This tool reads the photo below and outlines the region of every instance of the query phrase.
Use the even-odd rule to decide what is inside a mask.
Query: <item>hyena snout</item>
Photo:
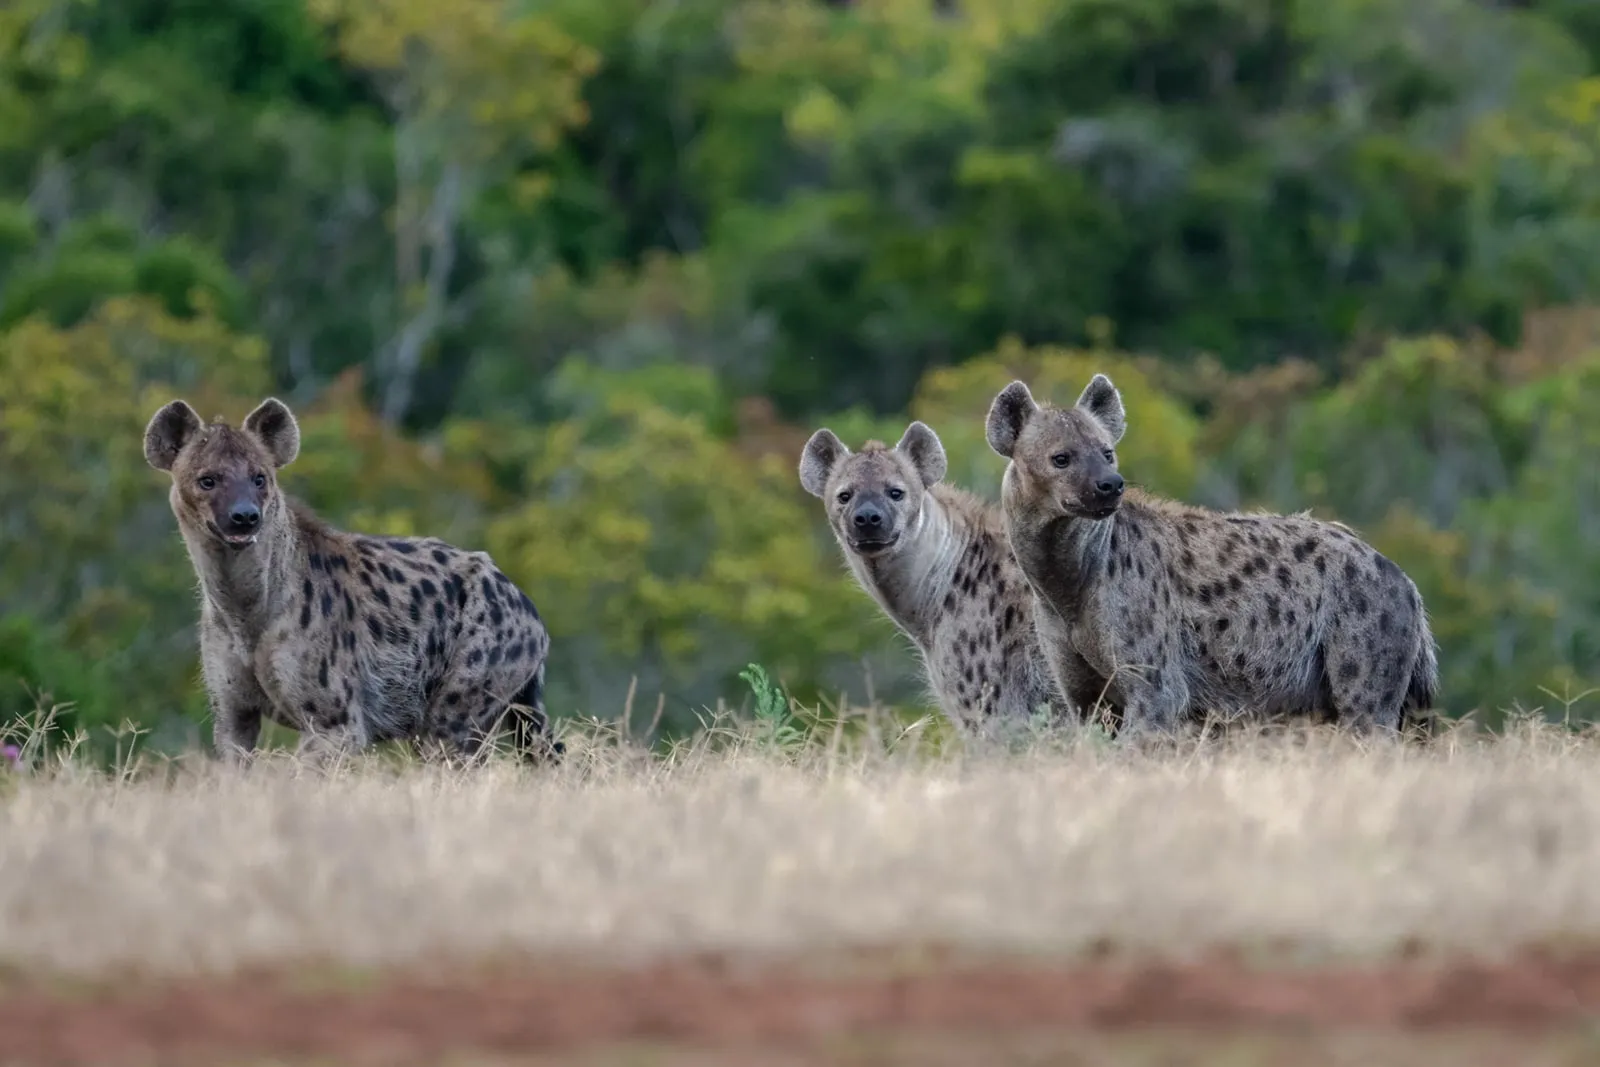
[[[1107,518],[1119,508],[1125,489],[1125,479],[1109,464],[1101,463],[1079,473],[1077,478],[1068,478],[1060,501],[1063,510],[1069,513],[1095,519]]]
[[[1100,476],[1094,483],[1094,494],[1096,502],[1102,505],[1114,504],[1122,496],[1125,486],[1124,478],[1114,470]]]
[[[254,533],[259,527],[261,519],[260,508],[253,500],[238,500],[233,503],[227,512],[225,529],[231,533]]]
[[[894,512],[873,496],[864,496],[857,498],[848,516],[851,539],[854,547],[861,551],[868,553],[888,548],[898,539],[899,533]]]

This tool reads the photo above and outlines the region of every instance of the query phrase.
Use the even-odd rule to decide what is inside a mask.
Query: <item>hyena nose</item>
[[[254,530],[260,523],[260,510],[254,503],[244,503],[235,506],[231,511],[229,517],[231,526],[241,530]]]
[[[1123,478],[1119,474],[1113,473],[1107,477],[1097,482],[1096,488],[1099,494],[1106,497],[1117,496],[1123,492],[1125,483]]]
[[[881,511],[875,505],[867,504],[856,510],[852,519],[854,526],[860,530],[874,529],[882,526],[884,517]]]

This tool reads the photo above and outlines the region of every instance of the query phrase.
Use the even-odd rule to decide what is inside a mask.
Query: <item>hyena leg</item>
[[[1160,661],[1151,665],[1129,664],[1118,666],[1112,684],[1121,692],[1124,712],[1121,736],[1136,741],[1148,738],[1175,734],[1188,707],[1189,695],[1187,683],[1182,674],[1168,662]]]
[[[1353,647],[1354,643],[1335,640],[1329,641],[1324,657],[1331,696],[1339,726],[1364,735],[1373,733],[1398,734],[1401,724],[1403,706],[1415,657],[1415,641],[1403,634],[1374,653]]]
[[[323,769],[343,761],[361,751],[366,745],[352,721],[336,726],[306,729],[301,732],[296,752],[297,758],[314,769]]]
[[[251,762],[258,742],[267,700],[247,662],[231,654],[225,644],[210,635],[208,628],[201,627],[202,671],[212,709],[214,746],[219,757],[230,766],[241,767]]]

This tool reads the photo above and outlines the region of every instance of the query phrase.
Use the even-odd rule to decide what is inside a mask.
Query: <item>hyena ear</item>
[[[1108,377],[1103,374],[1096,374],[1080,396],[1076,406],[1098,421],[1110,434],[1114,443],[1119,442],[1126,430],[1126,419],[1123,403],[1119,392]]]
[[[294,460],[298,454],[300,443],[300,434],[297,422],[287,406],[275,398],[268,398],[246,417],[242,428],[257,437],[267,449],[273,460],[275,467],[282,468]]]
[[[998,394],[992,403],[987,419],[986,432],[988,444],[1001,457],[1011,458],[1017,441],[1024,427],[1038,408],[1027,386],[1022,381],[1013,381]]]
[[[150,466],[161,471],[170,471],[184,446],[202,426],[200,417],[184,400],[176,399],[162,407],[148,423],[144,437],[144,455]]]
[[[909,457],[920,477],[924,488],[929,488],[943,479],[947,471],[947,458],[941,442],[932,429],[920,421],[912,421],[895,448]]]
[[[822,427],[813,434],[804,448],[799,466],[800,483],[808,493],[821,498],[825,492],[828,479],[836,465],[852,453],[831,430]]]

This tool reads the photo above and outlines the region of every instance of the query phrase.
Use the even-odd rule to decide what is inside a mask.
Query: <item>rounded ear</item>
[[[200,416],[184,401],[177,398],[158,410],[147,425],[144,438],[144,455],[150,466],[160,471],[170,471],[184,446],[202,426]]]
[[[287,406],[275,398],[268,398],[246,417],[241,428],[257,437],[267,449],[276,467],[281,469],[295,459],[299,451],[300,439],[298,424]]]
[[[1022,381],[1013,381],[998,394],[992,403],[987,420],[986,432],[988,443],[995,452],[1005,458],[1011,458],[1018,438],[1027,422],[1038,408],[1027,386]]]
[[[827,482],[835,466],[852,453],[830,429],[822,428],[815,432],[804,447],[799,467],[801,485],[809,493],[820,498],[825,492]]]
[[[912,421],[895,447],[910,458],[921,479],[925,489],[941,481],[947,472],[947,458],[941,442],[932,429],[920,421]]]
[[[1114,443],[1119,442],[1126,430],[1126,417],[1120,393],[1105,374],[1096,374],[1080,396],[1076,406],[1098,421],[1110,434]]]

